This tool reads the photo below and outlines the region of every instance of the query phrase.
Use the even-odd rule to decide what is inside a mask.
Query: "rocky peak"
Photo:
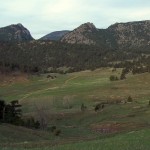
[[[29,41],[33,40],[33,39],[28,29],[26,29],[23,25],[19,23],[20,24],[14,24],[1,28],[0,29],[0,41],[5,42],[18,42]]]
[[[63,42],[71,43],[74,44],[74,43],[79,44],[96,45],[94,44],[103,45],[106,47],[124,49],[129,49],[136,48],[144,46],[150,45],[150,20],[145,20],[147,21],[139,21],[123,23],[116,23],[110,26],[106,29],[97,29],[94,25],[94,24],[89,22],[81,25],[77,28],[75,29],[71,32],[65,35],[61,40]]]
[[[86,23],[85,23],[81,25],[77,28],[74,30],[77,32],[82,32],[80,33],[87,32],[92,32],[97,30],[94,24],[92,23],[88,22]]]
[[[97,31],[97,30],[93,23],[87,22],[89,23],[85,23],[81,25],[77,28],[75,29],[71,32],[70,32],[64,36],[61,40],[63,42],[71,43],[72,44],[76,43],[77,44],[85,44],[89,45],[94,44],[96,43],[91,39],[90,39],[88,34],[92,33],[96,31]]]
[[[28,30],[20,23],[17,24],[13,26],[16,26],[16,28],[19,28],[23,30]]]
[[[16,25],[22,27],[24,26],[20,23],[19,23]]]

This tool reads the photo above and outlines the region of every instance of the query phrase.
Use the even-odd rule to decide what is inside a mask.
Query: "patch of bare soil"
[[[136,130],[140,128],[146,127],[146,125],[144,124],[129,122],[123,122],[125,123],[121,122],[120,123],[118,122],[119,123],[115,122],[109,122],[111,123],[107,122],[109,123],[94,124],[91,125],[91,129],[96,132],[104,134],[109,134],[116,133],[124,131],[129,131]]]
[[[0,74],[0,85],[3,86],[11,84],[18,83],[28,82],[29,80],[28,79],[28,75],[24,73],[16,72],[8,74]]]

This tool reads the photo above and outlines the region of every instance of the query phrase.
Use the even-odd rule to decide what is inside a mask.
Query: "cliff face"
[[[95,28],[94,24],[88,22],[88,23],[83,24],[77,28],[72,31],[73,32],[70,32],[64,36],[61,40],[63,42],[71,43],[72,44],[76,44],[74,43],[79,44],[86,44],[88,45],[95,44],[95,41],[94,41],[87,36],[89,33],[91,34],[97,31],[96,26]]]
[[[17,24],[15,25],[11,25],[6,27],[0,28],[0,41],[3,42],[18,42],[29,41],[33,40],[33,39],[28,29],[27,29],[21,24]]]
[[[150,45],[150,21],[139,21],[139,22],[119,23],[117,23],[108,27],[107,29],[98,29],[91,23],[87,23],[80,26],[71,32],[65,35],[61,40],[63,42],[71,43],[74,44],[74,43],[79,44],[96,45],[100,45],[111,48],[117,48],[121,49],[126,48],[134,48],[143,46]]]

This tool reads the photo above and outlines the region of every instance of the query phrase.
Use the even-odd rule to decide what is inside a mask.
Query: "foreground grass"
[[[137,131],[133,131],[128,133],[118,135],[111,137],[106,138],[92,141],[82,142],[77,143],[73,144],[66,144],[57,146],[49,147],[43,147],[33,148],[35,149],[30,148],[30,150],[149,150],[150,146],[150,141],[149,143],[150,137],[150,129],[146,129],[146,130]],[[2,150],[26,150],[22,148],[19,148],[21,149],[16,148],[2,148]]]
[[[141,131],[134,131],[124,134],[120,135],[110,138],[99,140],[87,142],[72,144],[60,146],[57,147],[57,146],[50,149],[48,150],[149,150],[150,146],[150,141],[149,143],[150,137],[150,130],[143,130]]]

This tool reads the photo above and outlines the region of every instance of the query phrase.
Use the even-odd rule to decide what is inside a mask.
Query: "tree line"
[[[124,50],[108,48],[101,45],[94,45],[88,46],[90,45],[76,44],[70,44],[58,42],[42,41],[31,41],[33,42],[19,43],[0,43],[0,73],[7,73],[19,70],[19,71],[32,73],[33,72],[40,72],[44,73],[49,71],[49,68],[52,68],[50,72],[59,72],[57,68],[66,66],[69,69],[64,73],[90,69],[91,70],[102,67],[127,68],[131,65],[134,73],[138,72],[144,72],[142,70],[138,70],[135,68],[144,67],[149,68],[150,60],[150,46],[142,47],[138,49],[124,49]]]

